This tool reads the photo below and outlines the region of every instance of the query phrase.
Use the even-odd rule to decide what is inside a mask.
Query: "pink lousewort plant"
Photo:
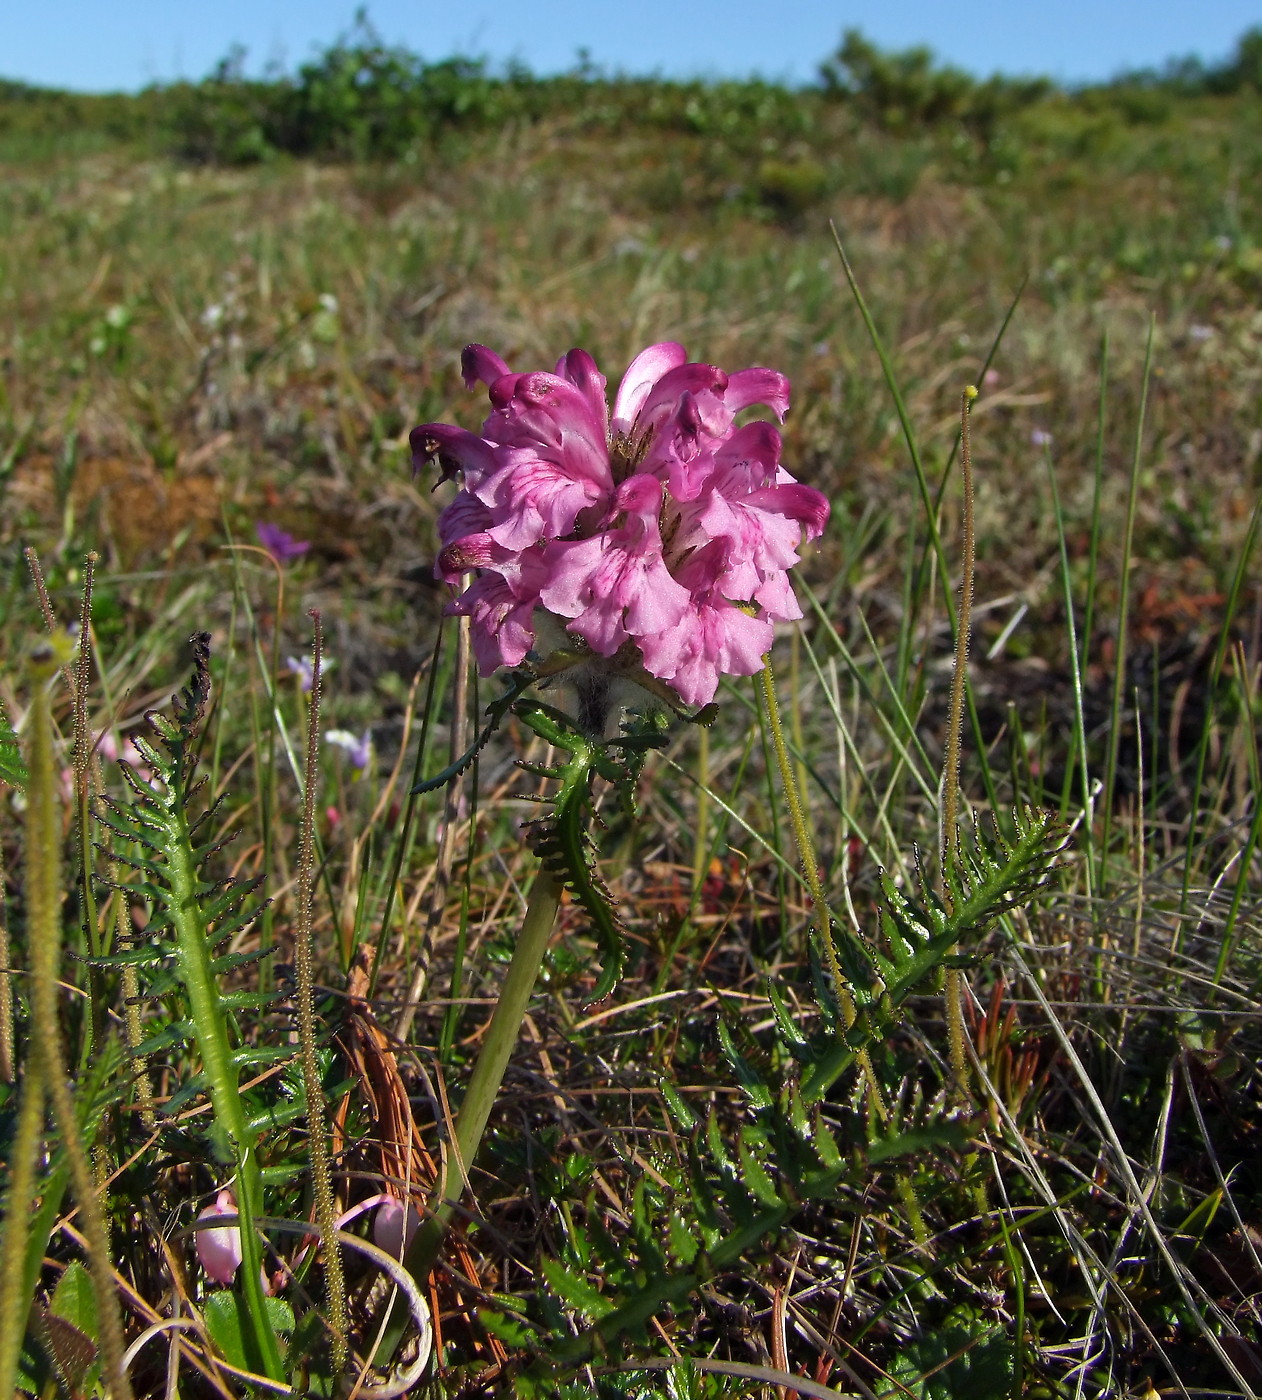
[[[754,675],[771,646],[776,622],[802,617],[787,575],[802,541],[820,536],[829,515],[824,495],[799,483],[780,465],[781,437],[762,419],[736,425],[741,410],[762,404],[782,422],[789,405],[789,381],[773,369],[750,368],[729,375],[716,366],[688,361],[684,347],[670,342],[650,346],[631,362],[609,410],[605,379],[588,353],[572,349],[551,372],[512,373],[500,357],[482,345],[469,345],[461,358],[465,382],[486,384],[492,408],[480,436],[450,424],[423,424],[410,434],[415,465],[437,458],[446,478],[459,474],[461,489],[440,517],[439,577],[456,586],[470,570],[478,575],[450,606],[453,613],[470,616],[474,649],[482,674],[520,663],[559,634],[562,646],[585,648],[614,674],[655,676],[689,706],[711,702],[722,675]]]

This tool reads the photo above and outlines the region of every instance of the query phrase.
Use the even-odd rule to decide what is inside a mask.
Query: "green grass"
[[[877,938],[881,870],[905,893],[936,868],[938,779],[947,728],[961,525],[955,444],[963,386],[979,383],[972,419],[978,562],[963,789],[979,829],[1027,802],[1058,813],[1069,842],[1046,885],[971,942],[973,1080],[952,1085],[941,989],[928,981],[871,1053],[891,1121],[883,1124],[852,1065],[818,1104],[838,1165],[812,1160],[789,1119],[796,1049],[830,1034],[831,995],[810,957],[811,911],[755,686],[734,684],[705,743],[686,725],[645,762],[636,824],[608,815],[602,868],[628,930],[628,970],[609,1002],[587,1006],[599,969],[580,911],[565,906],[465,1204],[475,1219],[438,1283],[445,1354],[432,1394],[756,1395],[784,1368],[841,1394],[983,1397],[1258,1391],[1258,1025],[1257,488],[1262,439],[1262,217],[1257,95],[1169,97],[1166,106],[1055,92],[1006,116],[986,143],[951,122],[902,131],[851,103],[807,94],[811,122],[755,112],[728,131],[678,119],[664,84],[658,118],[619,125],[616,84],[579,106],[442,132],[391,163],[331,164],[286,157],[232,168],[181,164],[133,130],[50,137],[46,121],[0,127],[0,708],[26,743],[30,696],[21,656],[44,629],[21,549],[37,548],[60,621],[75,617],[85,552],[98,552],[89,722],[128,736],[188,678],[187,637],[210,632],[214,689],[202,744],[222,876],[261,877],[274,904],[232,951],[276,942],[278,1002],[239,1011],[235,1034],[256,1051],[289,1043],[305,703],[284,658],[307,653],[316,606],[329,655],[323,724],[373,734],[377,764],[364,779],[326,748],[318,803],[314,935],[336,1192],[347,1206],[406,1176],[423,1208],[430,1180],[399,1134],[408,1102],[428,1154],[462,1095],[534,878],[514,757],[544,761],[543,742],[512,720],[450,797],[406,791],[449,761],[456,640],[430,573],[443,494],[412,478],[406,431],[426,419],[478,425],[484,409],[457,377],[460,347],[481,340],[523,369],[584,345],[612,378],[644,343],[675,338],[708,362],[783,368],[795,386],[783,460],[833,500],[833,522],[800,573],[806,622],[774,652],[784,722],[831,908]],[[200,1315],[206,1290],[187,1227],[228,1176],[195,1098],[149,1128],[120,1055],[79,1084],[85,1141],[110,1181],[105,1203],[128,1343],[160,1317]],[[300,1067],[283,1063],[246,1093],[249,1112],[275,1116],[259,1145],[265,1218],[311,1219]],[[62,982],[107,1001],[60,1000],[68,1058],[78,1060],[93,1026],[122,1043],[119,973],[64,960]],[[74,1229],[52,1207],[38,1297],[90,1333]],[[6,789],[0,815],[14,968],[28,968],[21,807]],[[372,967],[375,1022],[390,1030],[421,965],[423,991],[393,1078],[349,980],[359,955]],[[329,1355],[315,1318],[324,1282],[309,1256],[286,1293],[316,1392]],[[347,1255],[354,1346],[386,1312],[365,1264]],[[261,519],[312,543],[282,579],[252,545]],[[205,1375],[215,1346],[192,1330],[181,1358],[181,1394],[237,1392]],[[154,1051],[150,1074],[159,1106],[200,1066],[188,1047]],[[794,1210],[743,1226],[736,1177],[760,1183]],[[167,1333],[130,1366],[137,1395],[165,1394]],[[827,232],[834,219],[886,357],[884,368]],[[68,1356],[31,1342],[28,1375],[53,1394]],[[144,1021],[176,1015],[179,988],[147,983]],[[28,1064],[30,1002],[15,976],[18,1066]],[[66,943],[85,954],[80,896],[62,910]],[[114,940],[118,909],[97,885],[98,939]],[[4,1162],[10,1163],[18,1097],[3,1089]],[[54,718],[70,734],[70,695],[53,689]],[[471,687],[471,723],[499,687]],[[99,781],[120,802],[127,792],[108,763]],[[297,1237],[271,1235],[292,1264]]]

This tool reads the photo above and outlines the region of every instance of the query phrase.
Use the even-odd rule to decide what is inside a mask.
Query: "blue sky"
[[[368,6],[370,18],[384,37],[434,60],[462,52],[501,62],[516,57],[541,74],[571,67],[580,47],[605,68],[673,76],[747,76],[809,82],[846,27],[857,27],[886,49],[926,42],[944,59],[981,73],[1045,73],[1064,80],[1090,80],[1194,52],[1211,61],[1226,56],[1243,30],[1262,21],[1258,0],[1099,0],[973,0],[968,5],[936,0],[832,0],[586,0],[376,0]],[[151,82],[203,76],[234,42],[247,46],[253,70],[274,59],[291,68],[350,27],[356,0],[41,0],[0,0],[0,76],[87,91],[132,90]]]

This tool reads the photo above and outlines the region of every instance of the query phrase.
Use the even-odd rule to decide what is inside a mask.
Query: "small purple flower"
[[[1035,428],[1030,435],[1030,441],[1033,446],[1038,447],[1050,447],[1054,441],[1053,435],[1049,432],[1040,428]]]
[[[308,657],[296,658],[289,655],[286,659],[286,666],[289,672],[298,677],[301,691],[305,693],[312,691],[314,681],[313,663]]]
[[[310,542],[296,540],[292,535],[269,521],[258,521],[256,525],[256,533],[260,543],[278,563],[285,564],[305,554],[310,547]]]
[[[306,656],[299,658],[287,655],[285,663],[287,670],[298,679],[301,692],[308,693],[313,689],[313,662]],[[335,658],[325,655],[321,667],[321,676],[325,678],[335,665]]]
[[[371,734],[371,730],[366,730],[362,736],[357,736],[349,731],[334,729],[325,733],[325,741],[343,750],[348,755],[357,778],[363,776],[371,762],[373,752]]]
[[[1189,339],[1195,343],[1203,343],[1213,338],[1215,333],[1213,327],[1203,324],[1191,324],[1188,329]]]

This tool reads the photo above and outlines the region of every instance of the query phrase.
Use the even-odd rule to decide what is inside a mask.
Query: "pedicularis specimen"
[[[565,757],[553,767],[533,769],[557,783],[549,814],[530,826],[542,863],[513,959],[456,1121],[461,1159],[471,1163],[502,1079],[549,938],[562,887],[567,887],[591,917],[605,960],[593,997],[607,996],[619,974],[622,944],[617,908],[599,876],[589,835],[593,775],[611,781],[629,805],[646,749],[662,742],[661,707],[709,706],[722,676],[760,672],[777,623],[802,617],[787,574],[803,540],[819,537],[830,514],[825,496],[797,482],[780,464],[781,437],[772,423],[756,419],[737,427],[737,414],[761,404],[782,421],[789,405],[789,381],[776,371],[756,367],[729,374],[716,366],[689,361],[681,344],[653,344],[634,359],[609,409],[604,378],[589,353],[571,349],[550,372],[513,373],[499,356],[480,344],[465,349],[462,365],[466,385],[486,384],[492,408],[479,435],[450,424],[424,424],[410,435],[417,468],[434,459],[461,487],[440,518],[439,576],[461,590],[449,610],[470,619],[473,648],[482,674],[513,667],[506,693],[490,707],[490,720],[471,752],[424,786],[437,786],[462,769],[510,709]],[[459,1172],[442,1187],[434,1216],[414,1241],[406,1262],[418,1274],[429,1267],[460,1191]],[[572,685],[575,699],[569,713],[525,693],[554,679]],[[614,709],[631,711],[618,737],[607,737]]]

